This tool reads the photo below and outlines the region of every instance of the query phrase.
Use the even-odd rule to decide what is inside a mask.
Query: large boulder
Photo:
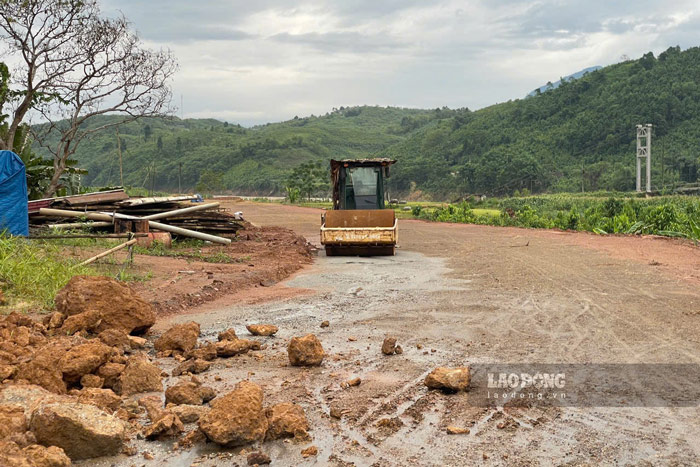
[[[255,442],[263,439],[267,430],[268,423],[263,410],[263,391],[257,384],[247,381],[242,381],[235,386],[234,390],[223,396],[214,400],[211,410],[199,420],[199,427],[209,440],[225,446],[233,447]]]
[[[323,348],[320,342],[314,334],[309,334],[303,337],[293,337],[289,343],[288,348],[288,355],[291,365],[296,366],[317,366],[321,364],[325,356]]]
[[[42,404],[32,415],[30,423],[30,428],[39,443],[46,446],[59,446],[72,460],[91,458],[118,454],[123,446],[126,430],[125,423],[115,417],[104,412],[93,405],[67,402]]]
[[[157,351],[176,350],[183,352],[191,351],[196,347],[198,338],[200,334],[200,325],[194,321],[183,324],[175,325],[169,329],[160,337],[155,341],[154,346]]]
[[[267,440],[273,440],[282,438],[293,437],[304,439],[308,438],[309,425],[304,412],[303,408],[296,404],[287,402],[274,405],[266,410],[266,415],[268,422],[268,428],[265,438]]]
[[[84,344],[73,347],[63,356],[59,362],[63,377],[66,381],[73,382],[79,381],[83,375],[89,374],[108,361],[114,352],[113,348],[106,345],[98,340],[92,340]]]
[[[61,448],[55,446],[45,447],[34,444],[21,448],[16,443],[8,441],[0,441],[0,465],[10,467],[68,467],[72,464],[70,459]]]
[[[67,390],[67,386],[63,379],[63,375],[61,361],[73,344],[72,340],[68,338],[63,338],[52,341],[49,345],[45,346],[37,351],[30,360],[19,365],[15,376],[15,380],[25,380],[32,384],[40,386],[51,392],[58,394],[65,394]]]
[[[161,378],[161,370],[156,366],[149,362],[146,358],[139,356],[134,356],[129,359],[127,364],[115,385],[115,391],[123,396],[146,392],[159,392],[163,390],[163,386]]]
[[[137,334],[146,332],[155,322],[155,315],[152,305],[142,299],[127,285],[107,277],[75,276],[56,294],[55,301],[57,311],[69,317],[63,324],[63,329],[67,324],[71,324],[71,329],[76,330],[75,323],[69,323],[70,317],[87,313],[92,317],[86,324],[94,331],[99,332],[109,329],[119,329],[128,334]]]
[[[469,367],[460,367],[452,369],[450,368],[438,367],[425,377],[424,384],[431,389],[440,389],[447,392],[467,391],[470,381],[470,371]]]

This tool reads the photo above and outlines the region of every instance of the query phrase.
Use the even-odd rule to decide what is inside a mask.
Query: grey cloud
[[[332,2],[331,11],[338,14],[341,20],[341,25],[348,26],[360,23],[368,20],[381,19],[390,20],[397,17],[400,13],[413,8],[433,4],[437,2],[427,2],[423,0],[347,0],[345,1]]]
[[[116,14],[120,9],[148,43],[172,48],[182,65],[174,92],[185,96],[185,115],[248,115],[240,123],[282,120],[296,115],[324,113],[334,106],[359,104],[443,106],[475,108],[524,95],[528,90],[587,66],[612,64],[624,53],[636,58],[650,49],[657,53],[677,44],[684,48],[700,45],[700,4],[695,0],[637,0],[633,2],[602,0],[301,0],[99,0],[105,14]],[[266,21],[259,34],[251,16],[262,13]],[[695,16],[676,26],[677,18],[694,12]]]
[[[290,34],[286,32],[269,37],[272,40],[288,43],[307,45],[326,53],[342,52],[365,53],[373,53],[389,51],[395,51],[407,46],[401,43],[386,35],[380,34],[367,35],[354,32],[311,33],[299,34]]]
[[[245,2],[216,0],[188,1],[162,0],[101,0],[101,9],[106,14],[114,14],[120,10],[131,21],[144,39],[155,41],[178,42],[187,42],[201,40],[240,40],[249,37],[237,27],[248,15],[280,2],[266,1]]]
[[[587,0],[563,1],[548,0],[536,2],[512,2],[524,6],[528,6],[524,13],[516,15],[508,15],[501,20],[503,26],[507,27],[509,36],[535,38],[573,34],[587,34],[604,31],[616,33],[623,33],[634,28],[636,24],[643,22],[640,18],[646,18],[650,12],[659,10],[659,3],[652,0],[641,0],[634,2],[614,2],[607,0],[585,1]],[[660,17],[654,16],[656,23]]]
[[[256,37],[243,31],[238,30],[224,26],[213,24],[205,25],[189,24],[186,23],[182,24],[173,24],[167,27],[159,25],[158,27],[149,30],[147,35],[143,38],[154,41],[161,41],[177,43],[182,42],[209,41],[213,40],[220,41],[236,41],[250,39]]]

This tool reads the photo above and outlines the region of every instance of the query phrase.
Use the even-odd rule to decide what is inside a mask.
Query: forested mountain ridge
[[[452,193],[480,193],[507,194],[526,188],[536,191],[629,190],[634,188],[636,125],[646,123],[654,124],[652,147],[652,184],[654,190],[680,181],[697,182],[700,162],[700,47],[682,51],[675,46],[655,57],[650,52],[641,58],[606,67],[533,97],[499,104],[473,112],[462,110],[383,152],[382,155],[399,158],[392,184],[401,192],[416,186],[423,191],[443,196]]]
[[[682,51],[675,46],[655,57],[650,52],[637,60],[631,60],[597,70],[529,98],[501,103],[477,111],[441,109],[429,110],[373,107],[339,108],[324,116],[300,118],[248,129],[214,120],[148,119],[120,127],[123,151],[124,181],[127,185],[148,186],[155,170],[155,189],[176,190],[181,163],[183,190],[193,188],[204,173],[221,175],[222,188],[238,193],[261,194],[283,193],[285,176],[294,167],[308,160],[326,164],[329,158],[380,156],[398,158],[390,180],[390,190],[403,193],[418,190],[437,199],[447,199],[467,193],[509,194],[524,187],[533,191],[629,190],[634,188],[635,124],[650,123],[654,124],[652,181],[654,190],[681,181],[696,182],[700,165],[700,48]],[[115,132],[110,129],[83,143],[75,157],[90,172],[84,182],[90,185],[112,185],[120,182]]]
[[[125,185],[151,187],[152,183],[156,190],[176,190],[180,181],[183,190],[193,190],[202,176],[211,178],[212,174],[219,176],[223,189],[252,194],[276,194],[284,191],[284,181],[290,169],[308,160],[326,164],[330,158],[367,157],[403,140],[418,128],[437,118],[435,112],[423,110],[374,107],[337,108],[324,116],[299,118],[283,122],[247,128],[211,119],[149,118],[119,126]],[[75,156],[81,167],[89,171],[83,180],[83,185],[100,186],[120,184],[116,129],[99,131],[90,139],[83,142]],[[102,125],[105,119],[116,118],[108,116],[93,119],[90,124],[96,127]]]

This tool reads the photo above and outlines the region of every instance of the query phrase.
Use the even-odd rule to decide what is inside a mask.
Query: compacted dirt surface
[[[326,257],[321,250],[312,263],[280,283],[217,296],[215,300],[160,317],[151,333],[157,336],[175,324],[196,321],[201,325],[200,341],[216,341],[218,333],[233,327],[240,338],[258,340],[263,349],[215,362],[197,377],[221,395],[246,379],[262,386],[266,405],[289,401],[301,405],[309,422],[311,439],[269,441],[232,449],[201,441],[189,449],[173,449],[173,441],[135,441],[138,457],[121,456],[88,461],[89,465],[246,465],[248,454],[259,449],[271,458],[272,465],[601,465],[693,465],[700,456],[700,413],[696,399],[686,406],[663,403],[626,407],[597,405],[573,407],[531,403],[489,407],[476,403],[473,391],[447,393],[427,389],[423,380],[435,367],[460,367],[484,364],[700,364],[700,248],[688,243],[655,238],[593,236],[589,234],[435,223],[405,220],[399,221],[399,249],[394,257]],[[287,227],[317,246],[321,210],[246,202],[228,203],[256,225]],[[307,368],[290,366],[286,348],[292,337],[315,333],[327,354],[321,366]],[[245,326],[257,323],[274,324],[280,330],[272,337],[251,337]],[[395,337],[403,352],[385,356],[381,350],[385,336]],[[169,373],[178,362],[161,356],[157,364]],[[165,377],[166,388],[180,379]],[[316,446],[316,455],[301,451]]]

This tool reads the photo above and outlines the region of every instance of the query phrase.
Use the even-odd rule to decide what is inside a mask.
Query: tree
[[[209,194],[219,193],[225,190],[225,185],[223,181],[223,174],[212,170],[205,170],[200,175],[199,180],[195,187],[198,192]]]
[[[322,162],[315,162],[310,161],[301,164],[292,170],[285,184],[285,189],[291,202],[295,202],[291,198],[298,198],[299,194],[305,195],[306,199],[310,199],[313,195],[322,191],[328,191],[329,187],[328,176],[328,171]],[[289,194],[297,194],[292,196]]]
[[[6,133],[0,143],[0,149],[11,148],[18,129],[32,117],[37,117],[46,123],[32,127],[33,138],[53,155],[53,174],[45,192],[46,197],[53,195],[61,185],[61,178],[68,166],[68,162],[84,138],[100,130],[146,116],[154,116],[169,112],[171,92],[168,82],[178,67],[170,51],[152,51],[144,48],[124,17],[110,19],[102,17],[96,0],[5,0],[0,3],[0,34],[8,51],[20,64],[12,88],[11,101],[13,113]],[[95,117],[109,113],[123,115],[121,119],[111,119],[93,124]]]
[[[28,193],[28,199],[37,199],[41,198],[52,176],[52,162],[36,154],[32,149],[32,142],[30,136],[30,127],[26,124],[22,124],[16,129],[10,149],[18,155],[25,165]],[[14,96],[14,92],[10,90],[10,72],[5,63],[0,62],[0,139],[6,140],[9,129],[7,120],[9,116],[3,112],[5,106]],[[86,173],[74,167],[75,161],[67,160],[67,167],[63,178],[70,184],[72,175]]]

